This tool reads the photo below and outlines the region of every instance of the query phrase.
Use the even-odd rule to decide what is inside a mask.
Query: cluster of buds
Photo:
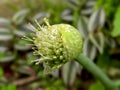
[[[35,49],[35,53],[39,54],[41,57],[41,58],[35,61],[37,65],[38,64],[42,62],[43,62],[44,66],[45,70],[44,68],[45,73],[49,73],[59,68],[64,64],[69,61],[74,59],[81,53],[83,45],[82,40],[82,38],[80,34],[74,27],[67,24],[60,24],[50,25],[47,19],[45,17],[44,19],[45,24],[46,22],[46,26],[40,26],[38,22],[36,21],[37,26],[35,34],[35,37],[33,38],[33,42],[37,49],[36,51]]]

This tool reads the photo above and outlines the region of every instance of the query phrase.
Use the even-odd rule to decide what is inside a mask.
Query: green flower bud
[[[44,63],[45,73],[48,73],[54,70],[59,68],[64,64],[69,61],[76,58],[81,53],[83,45],[82,38],[80,34],[73,26],[66,24],[61,24],[49,25],[49,24],[46,18],[44,20],[47,25],[42,27],[36,22],[38,25],[37,30],[35,36],[33,40],[34,43],[37,48],[38,49],[34,52],[40,55],[41,56],[40,60],[37,60],[37,63],[43,62]]]

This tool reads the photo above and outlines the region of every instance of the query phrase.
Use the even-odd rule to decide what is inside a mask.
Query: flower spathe
[[[46,20],[48,19],[44,19],[44,20],[47,25],[42,27],[39,24],[35,34],[35,36],[33,40],[34,43],[37,48],[37,51],[34,51],[41,56],[40,60],[36,62],[38,63],[43,62],[45,70],[44,69],[45,73],[48,73],[54,71],[56,69],[60,68],[62,65],[71,60],[74,59],[81,53],[83,45],[82,38],[80,34],[77,29],[76,30],[73,26],[66,24],[61,24],[49,25],[48,21]]]

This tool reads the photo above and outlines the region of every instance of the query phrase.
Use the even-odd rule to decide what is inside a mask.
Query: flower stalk
[[[83,68],[85,68],[91,73],[99,80],[101,81],[104,86],[105,86],[106,90],[120,90],[118,88],[113,81],[109,79],[107,75],[104,73],[103,72],[100,68],[97,67],[99,66],[97,66],[88,58],[82,54],[80,54],[76,59],[78,63],[79,63],[85,67]]]

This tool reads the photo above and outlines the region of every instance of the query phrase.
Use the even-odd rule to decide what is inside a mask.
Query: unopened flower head
[[[41,26],[36,22],[38,25],[36,26],[38,26],[36,31],[35,36],[33,39],[33,41],[35,45],[37,48],[38,49],[34,52],[40,55],[42,57],[35,63],[38,63],[43,62],[46,74],[47,73],[48,73],[56,69],[57,69],[67,62],[73,59],[74,59],[81,53],[82,49],[82,38],[79,32],[73,27],[67,24],[60,24],[50,25],[47,19],[45,18],[44,20],[46,24],[46,26]]]

